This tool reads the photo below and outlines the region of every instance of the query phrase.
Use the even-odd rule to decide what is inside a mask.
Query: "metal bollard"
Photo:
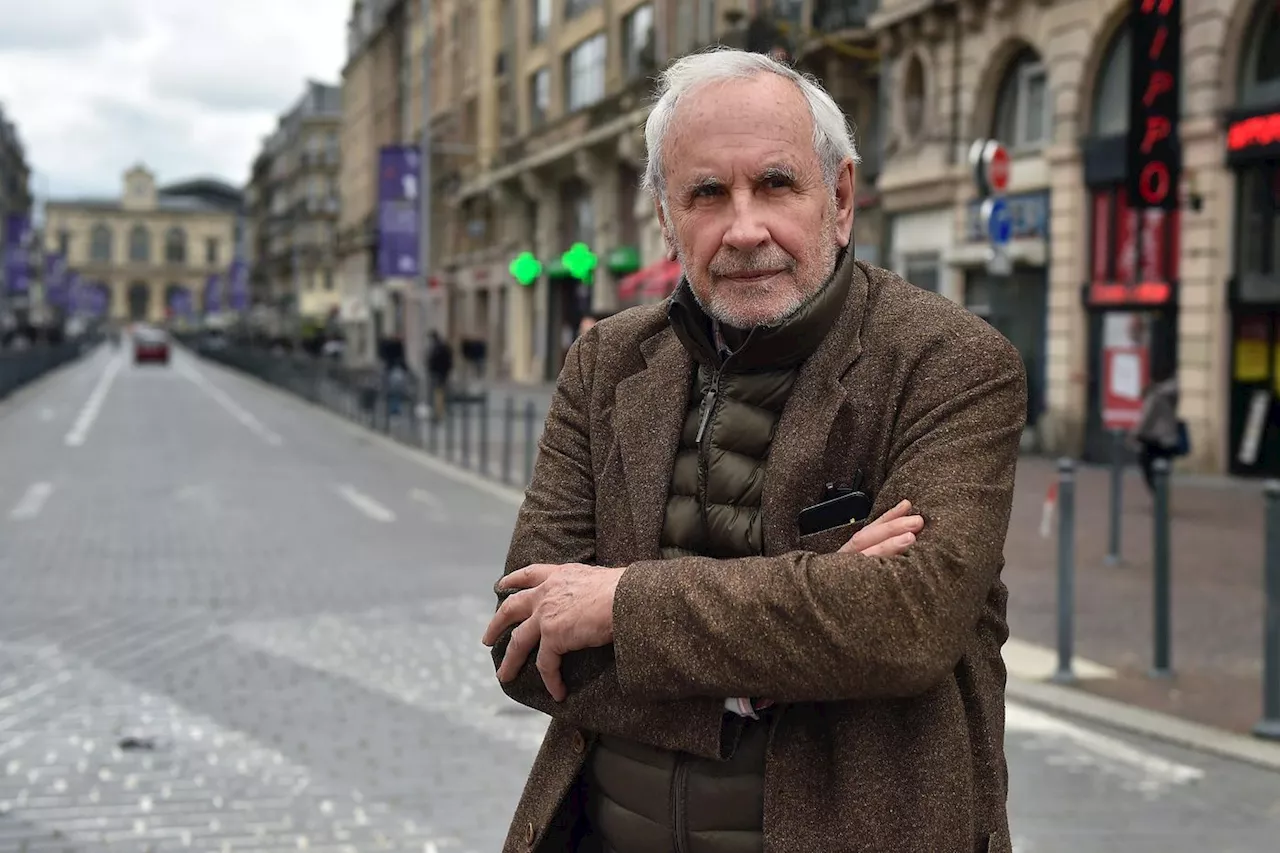
[[[1113,442],[1111,463],[1109,545],[1105,561],[1106,565],[1113,566],[1121,563],[1121,537],[1123,494],[1123,481],[1125,466],[1125,434],[1121,431],[1117,430],[1112,433]]]
[[[470,432],[471,408],[472,402],[469,398],[462,402],[461,413],[461,465],[465,468],[470,468]]]
[[[455,427],[456,407],[450,404],[446,401],[445,407],[444,426],[444,458],[449,461],[454,461],[454,437]]]
[[[501,472],[501,479],[504,484],[510,484],[511,466],[511,457],[513,438],[515,415],[514,397],[507,395],[504,406]]]
[[[1072,683],[1077,679],[1073,670],[1074,648],[1075,531],[1074,493],[1075,485],[1075,464],[1071,458],[1061,458],[1058,464],[1059,479],[1057,500],[1059,517],[1057,599],[1058,608],[1057,621],[1058,666],[1052,680],[1058,683]]]
[[[480,400],[479,444],[478,453],[479,459],[478,466],[480,474],[486,477],[490,476],[489,465],[489,416],[488,393],[486,390]]]
[[[525,485],[531,484],[533,471],[535,450],[534,441],[535,417],[535,405],[533,399],[527,399],[525,409]]]
[[[1154,503],[1153,508],[1153,570],[1154,592],[1153,599],[1154,663],[1151,675],[1157,678],[1167,678],[1173,675],[1171,664],[1171,592],[1170,559],[1169,495],[1171,465],[1168,459],[1161,457],[1153,460]]]
[[[1280,480],[1271,480],[1266,483],[1264,491],[1264,517],[1265,531],[1264,562],[1265,606],[1263,672],[1263,717],[1253,729],[1254,735],[1263,738],[1280,740]]]

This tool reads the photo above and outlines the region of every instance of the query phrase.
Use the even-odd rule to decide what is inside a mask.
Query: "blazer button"
[[[532,847],[536,836],[535,826],[532,822],[528,822],[526,826],[525,841],[527,846]]]
[[[582,731],[575,730],[572,739],[572,749],[577,754],[581,754],[585,751],[586,745],[585,738],[581,732]]]

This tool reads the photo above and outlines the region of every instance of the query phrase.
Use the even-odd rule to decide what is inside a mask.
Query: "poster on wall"
[[[1149,380],[1150,347],[1148,326],[1145,316],[1138,312],[1117,311],[1107,313],[1103,318],[1102,378],[1102,420],[1105,429],[1115,431],[1130,431],[1140,421],[1143,392]]]

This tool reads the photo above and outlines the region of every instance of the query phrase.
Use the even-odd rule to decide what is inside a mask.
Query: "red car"
[[[134,355],[134,364],[153,363],[167,365],[170,357],[170,344],[167,334],[161,330],[148,327],[143,327],[134,331],[133,337]]]

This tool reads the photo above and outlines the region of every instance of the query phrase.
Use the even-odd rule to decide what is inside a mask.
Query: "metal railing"
[[[16,390],[79,357],[89,349],[96,341],[83,340],[53,344],[37,344],[25,349],[0,349],[0,400],[6,398]]]
[[[445,389],[443,411],[435,411],[435,402],[419,399],[416,380],[411,377],[400,390],[392,387],[382,371],[352,368],[315,356],[272,352],[268,349],[231,344],[210,347],[190,338],[184,342],[200,356],[249,375],[327,409],[347,419],[469,471],[521,489],[530,482],[546,413],[545,406],[526,395],[508,394],[496,402],[488,390],[470,391],[457,387]]]

